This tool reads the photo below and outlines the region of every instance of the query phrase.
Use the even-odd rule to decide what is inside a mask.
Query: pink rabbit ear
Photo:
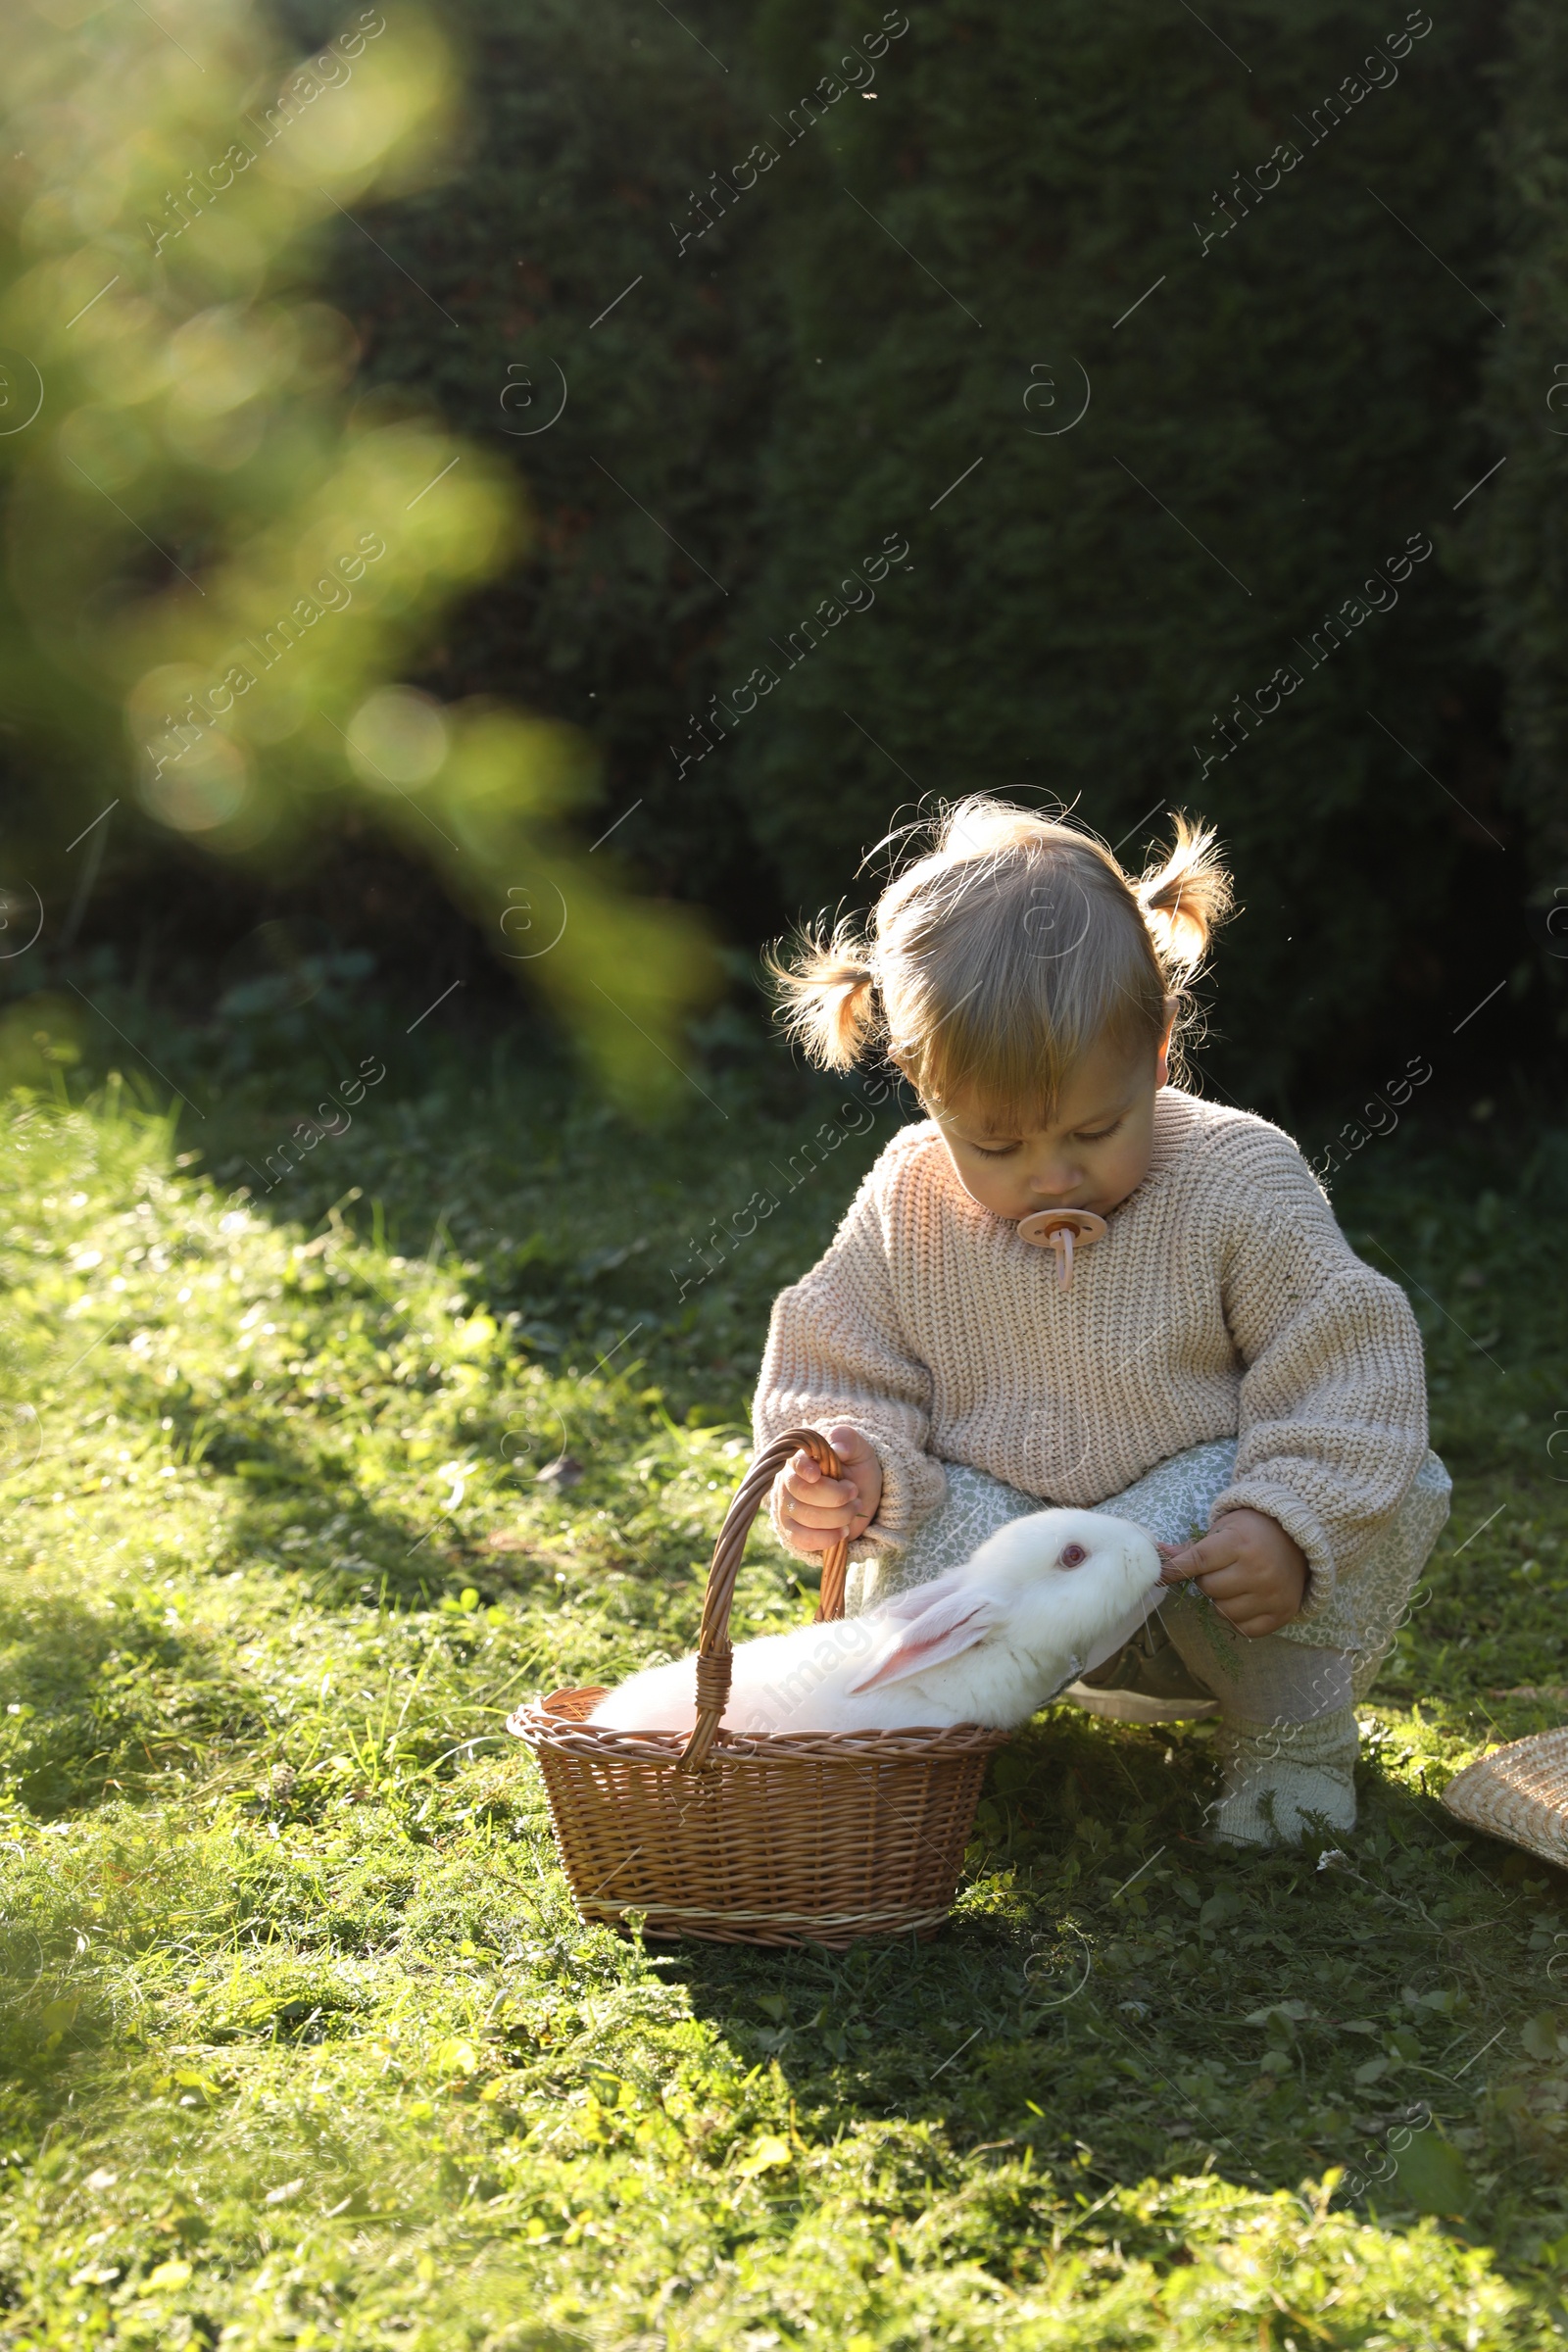
[[[893,1645],[870,1670],[848,1687],[852,1694],[900,1681],[960,1654],[977,1645],[991,1630],[1004,1621],[1005,1612],[1002,1604],[986,1593],[962,1589],[947,1592],[901,1629]]]
[[[907,1621],[921,1616],[934,1602],[962,1588],[962,1570],[955,1570],[928,1582],[901,1591],[879,1605],[879,1615]]]

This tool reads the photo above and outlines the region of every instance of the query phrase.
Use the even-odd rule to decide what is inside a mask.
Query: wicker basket
[[[1522,1847],[1560,1868],[1568,1868],[1568,1727],[1516,1740],[1484,1756],[1456,1775],[1443,1793],[1444,1806],[1468,1826]]]
[[[699,1718],[691,1735],[608,1731],[585,1722],[602,1689],[565,1690],[515,1711],[508,1728],[531,1748],[541,1769],[562,1858],[582,1918],[613,1925],[638,1912],[646,1936],[779,1946],[846,1947],[865,1937],[934,1936],[951,1909],[987,1760],[1007,1735],[978,1726],[858,1733],[735,1737],[719,1728],[729,1690],[732,1651],[727,1628],[735,1580],[751,1525],[779,1469],[804,1446],[831,1477],[842,1474],[836,1455],[818,1432],[797,1428],[760,1451],[730,1504],[710,1567],[696,1672]],[[846,1544],[825,1553],[818,1622],[843,1616]]]

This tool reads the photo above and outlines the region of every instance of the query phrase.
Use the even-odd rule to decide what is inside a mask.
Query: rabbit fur
[[[976,1724],[1000,1730],[1020,1725],[1085,1668],[1091,1648],[1157,1589],[1161,1563],[1149,1535],[1131,1522],[1090,1510],[1049,1509],[1017,1519],[991,1536],[960,1569],[900,1592],[867,1614],[742,1642],[733,1651],[731,1691],[721,1728],[736,1735],[874,1730]],[[695,1655],[645,1670],[605,1695],[587,1717],[590,1724],[622,1731],[689,1732],[695,1724]]]

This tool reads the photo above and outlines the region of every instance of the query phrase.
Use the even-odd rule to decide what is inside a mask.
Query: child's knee
[[[1163,1626],[1190,1670],[1220,1704],[1221,1716],[1246,1721],[1306,1723],[1351,1704],[1352,1654],[1346,1649],[1307,1645],[1276,1634],[1253,1639],[1240,1634],[1209,1599],[1190,1586],[1180,1586],[1160,1613]]]

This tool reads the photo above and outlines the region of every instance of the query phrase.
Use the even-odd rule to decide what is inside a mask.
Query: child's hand
[[[1156,1544],[1163,1561],[1161,1583],[1169,1584],[1195,1578],[1228,1620],[1250,1639],[1273,1634],[1298,1614],[1306,1590],[1307,1568],[1304,1554],[1279,1524],[1262,1513],[1246,1508],[1224,1511],[1214,1529],[1201,1540],[1180,1546]]]
[[[828,1480],[808,1451],[799,1450],[775,1479],[773,1493],[776,1520],[790,1548],[807,1555],[823,1551],[843,1536],[858,1538],[875,1516],[882,1491],[882,1469],[876,1453],[862,1435],[839,1425],[827,1434],[846,1475],[840,1480]]]

